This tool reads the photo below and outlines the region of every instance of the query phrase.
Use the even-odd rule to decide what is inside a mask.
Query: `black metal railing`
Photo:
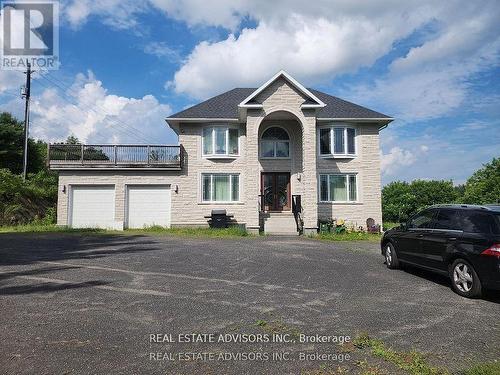
[[[302,234],[303,230],[303,221],[302,212],[301,195],[292,195],[292,210],[295,220],[297,228],[297,231]]]
[[[72,144],[49,144],[48,149],[47,158],[49,167],[56,168],[91,167],[137,167],[181,168],[182,164],[182,146],[160,145],[94,145]]]
[[[265,211],[265,207],[264,194],[260,194],[258,195],[259,199],[259,212],[263,212]]]

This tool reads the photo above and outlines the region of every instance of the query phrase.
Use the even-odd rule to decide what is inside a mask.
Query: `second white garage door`
[[[170,185],[138,185],[134,186],[128,186],[127,193],[127,224],[128,228],[142,228],[155,225],[166,227],[170,227],[171,205],[171,194]]]

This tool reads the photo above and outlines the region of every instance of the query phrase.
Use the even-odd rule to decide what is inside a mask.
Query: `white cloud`
[[[477,3],[456,3],[439,17],[440,27],[434,37],[417,47],[412,47],[405,56],[398,58],[389,65],[389,70],[386,75],[375,80],[374,84],[362,84],[352,89],[351,94],[356,100],[390,109],[391,114],[406,121],[431,119],[445,115],[458,108],[470,97],[470,82],[476,74],[498,65],[500,58],[500,36],[497,31],[500,14],[500,4],[484,0],[479,7]],[[463,109],[470,111],[473,107],[469,105]]]
[[[458,127],[457,130],[463,132],[472,132],[478,130],[486,129],[489,126],[497,126],[498,122],[491,123],[486,121],[477,120],[475,121],[470,121]]]
[[[97,15],[101,18],[103,22],[117,29],[138,28],[137,16],[150,8],[146,2],[131,0],[73,0],[67,3],[62,3],[62,22],[68,22],[71,27],[77,28],[84,24],[91,15]]]
[[[185,22],[191,26],[199,25],[214,26],[221,26],[228,29],[234,30],[240,23],[242,18],[246,15],[248,6],[252,0],[220,0],[216,1],[196,0],[186,0],[182,1],[174,0],[150,0],[152,5],[165,12],[171,17]]]
[[[410,165],[414,163],[417,159],[414,153],[408,150],[405,150],[401,148],[396,146],[396,147],[391,148],[389,152],[385,154],[383,152],[381,155],[381,167],[383,175],[393,175],[397,172],[402,168]]]
[[[381,101],[399,114],[416,118],[438,116],[461,104],[467,96],[467,78],[497,61],[500,45],[496,28],[500,7],[492,0],[479,3],[452,2],[439,4],[432,2],[388,2],[366,5],[342,2],[315,2],[306,6],[301,2],[284,3],[277,1],[266,7],[260,1],[241,5],[240,14],[247,14],[258,22],[256,27],[242,30],[240,34],[231,34],[224,40],[198,44],[175,75],[171,85],[176,91],[201,99],[234,86],[254,86],[264,81],[282,67],[306,83],[328,82],[340,74],[355,71],[362,67],[368,67],[391,50],[396,42],[431,23],[438,25],[433,32],[428,32],[421,46],[411,49],[406,56],[395,60],[387,77],[381,78],[373,84],[359,87],[353,95],[370,102]],[[205,22],[216,20],[205,18]]]
[[[72,134],[84,142],[103,143],[175,143],[175,137],[172,131],[168,129],[164,119],[171,113],[171,108],[166,104],[159,103],[153,95],[147,95],[142,98],[130,98],[109,94],[100,81],[90,72],[86,75],[78,74],[70,89],[65,92],[61,92],[52,88],[44,90],[39,96],[33,96],[31,108],[31,135],[35,138],[43,139],[47,141],[61,141]]]
[[[209,2],[202,0],[150,0],[146,2],[127,0],[73,0],[65,9],[69,22],[75,26],[82,24],[90,15],[96,15],[112,26],[120,28],[140,28],[139,15],[153,8],[190,26],[215,26],[231,31],[227,38],[217,41],[201,41],[192,51],[166,86],[197,99],[202,99],[234,86],[256,86],[281,69],[285,69],[307,84],[329,83],[337,76],[347,72],[355,72],[362,67],[370,67],[378,59],[388,54],[398,42],[417,32],[424,34],[418,45],[392,63],[387,74],[378,78],[373,84],[368,83],[347,91],[348,95],[362,102],[386,107],[394,115],[411,119],[434,118],[458,107],[468,96],[470,77],[497,62],[500,49],[497,21],[500,17],[500,6],[496,0],[435,2],[431,0],[405,2],[394,0],[357,2],[341,0],[321,0],[310,2],[295,0],[222,0]],[[147,53],[172,55],[161,45],[146,46]],[[257,25],[240,30],[243,20],[251,20]],[[435,25],[429,31],[425,28],[430,24]]]
[[[153,55],[160,58],[166,58],[168,61],[177,63],[181,61],[181,56],[179,52],[169,47],[167,43],[163,42],[149,42],[144,47],[144,52],[148,54]]]
[[[293,14],[278,24],[262,20],[255,29],[245,28],[238,37],[231,33],[227,39],[215,43],[203,42],[197,45],[181,68],[176,73],[173,81],[175,90],[197,98],[203,98],[236,86],[253,86],[263,82],[282,67],[295,76],[310,83],[330,77],[333,73],[352,72],[362,66],[370,66],[380,56],[388,52],[396,35],[402,32],[409,32],[412,27],[400,25],[402,29],[381,30],[376,22],[364,18],[340,20],[333,22],[325,18],[313,18],[306,15]],[[359,38],[359,34],[367,37]]]

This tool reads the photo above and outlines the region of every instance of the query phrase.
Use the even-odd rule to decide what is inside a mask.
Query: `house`
[[[313,233],[317,231],[319,221],[340,218],[355,226],[365,226],[368,217],[381,224],[381,198],[379,132],[394,119],[388,116],[313,89],[307,89],[282,70],[258,88],[235,88],[168,117],[166,121],[179,137],[179,146],[143,145],[49,145],[49,166],[59,172],[58,224],[79,227],[137,228],[149,225],[176,226],[204,226],[212,209],[224,209],[251,232],[262,230],[271,233]]]

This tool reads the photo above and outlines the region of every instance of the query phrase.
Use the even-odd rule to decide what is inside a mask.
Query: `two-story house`
[[[251,232],[262,230],[269,233],[315,233],[320,220],[340,219],[357,226],[365,226],[368,217],[381,224],[381,197],[379,131],[394,119],[385,115],[316,90],[306,88],[285,72],[281,71],[258,88],[236,88],[172,115],[165,120],[179,137],[179,146],[131,145],[51,145],[49,149],[49,165],[59,173],[58,224],[79,227],[135,228],[152,225],[173,226],[204,226],[212,209],[224,209]]]

